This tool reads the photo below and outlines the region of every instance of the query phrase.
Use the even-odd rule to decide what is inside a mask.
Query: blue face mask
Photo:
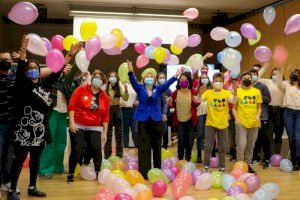
[[[34,80],[32,79],[36,79],[39,78],[40,74],[39,69],[31,69],[27,71],[26,74],[28,78]]]
[[[272,79],[274,82],[277,81],[277,75],[272,75]]]
[[[115,84],[117,82],[117,78],[115,77],[109,77],[109,81],[111,84]]]
[[[154,83],[154,79],[151,77],[147,77],[144,79],[144,83],[147,85],[153,85]]]
[[[99,88],[103,85],[103,81],[99,78],[93,78],[92,81],[92,83],[91,83],[94,87]]]
[[[238,78],[239,74],[231,72],[230,75],[231,79],[235,79],[234,80]]]
[[[252,75],[252,81],[255,82],[258,80],[258,79],[257,75]]]
[[[209,79],[205,78],[203,78],[202,80],[201,78],[201,82],[203,85],[207,85],[209,83]]]

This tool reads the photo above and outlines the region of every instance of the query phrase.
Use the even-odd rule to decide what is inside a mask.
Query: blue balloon
[[[280,162],[280,169],[285,172],[289,172],[288,173],[292,172],[293,168],[292,162],[290,160],[286,159],[282,159]]]
[[[145,51],[145,55],[150,59],[154,59],[153,52],[155,51],[155,47],[150,45],[147,47],[146,47]]]
[[[230,188],[232,184],[236,181],[234,177],[228,174],[224,174],[222,180],[222,185],[223,189],[227,192]]]
[[[217,59],[219,63],[222,63],[222,52],[219,52],[217,55]]]
[[[240,45],[242,41],[242,37],[241,36],[238,32],[234,31],[230,31],[225,38],[225,42],[228,46],[232,47],[236,47]]]
[[[262,188],[259,189],[253,193],[252,200],[270,200],[271,198],[270,193],[266,190]]]

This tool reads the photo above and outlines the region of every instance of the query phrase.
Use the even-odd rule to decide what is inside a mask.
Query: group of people
[[[227,80],[222,72],[215,73],[211,81],[208,76],[208,69],[206,65],[202,66],[200,78],[183,68],[179,69],[168,81],[164,73],[157,73],[152,69],[147,69],[143,72],[141,81],[138,81],[134,73],[132,63],[127,60],[129,82],[121,83],[117,72],[110,72],[107,76],[98,69],[91,74],[87,72],[78,73],[78,68],[69,64],[75,54],[83,47],[83,43],[75,44],[66,55],[64,68],[59,73],[52,73],[48,68],[40,68],[38,61],[25,59],[28,41],[24,36],[20,52],[11,54],[7,51],[0,51],[0,166],[0,180],[2,190],[8,191],[8,200],[20,200],[17,185],[24,161],[30,153],[30,182],[27,194],[32,196],[45,197],[45,193],[37,189],[36,184],[38,175],[43,178],[52,178],[53,173],[64,173],[64,152],[66,147],[67,127],[69,127],[71,146],[67,182],[73,182],[76,164],[89,164],[92,159],[97,175],[101,168],[103,147],[105,160],[112,155],[112,137],[114,132],[116,144],[116,155],[120,157],[127,153],[129,145],[129,129],[132,133],[134,144],[138,151],[139,170],[145,179],[152,166],[151,156],[155,168],[161,168],[161,147],[168,148],[168,134],[167,127],[171,117],[170,108],[174,109],[171,122],[178,130],[178,159],[190,161],[193,148],[195,131],[197,136],[198,163],[202,163],[202,149],[204,149],[204,157],[203,164],[205,171],[209,172],[211,154],[218,152],[220,172],[226,173],[225,157],[228,150],[231,155],[231,161],[245,161],[249,166],[249,172],[256,173],[249,165],[262,162],[265,169],[270,166],[269,160],[272,153],[280,153],[284,126],[288,134],[291,158],[295,170],[299,170],[300,160],[300,69],[291,70],[289,80],[284,80],[282,67],[274,68],[270,79],[262,77],[268,67],[268,64],[253,66],[249,71],[239,74],[229,72],[230,76]],[[10,69],[14,58],[19,61],[15,73]],[[169,88],[177,80],[176,90],[172,92]],[[209,52],[204,58],[213,56]]]

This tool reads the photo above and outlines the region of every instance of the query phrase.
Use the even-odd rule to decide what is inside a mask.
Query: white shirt
[[[132,108],[134,103],[136,99],[136,97],[137,95],[132,86],[130,83],[125,83],[127,86],[128,93],[129,97],[127,101],[124,101],[121,97],[120,100],[120,107]]]
[[[65,96],[61,91],[57,90],[57,101],[56,106],[52,109],[60,113],[66,113],[68,112],[67,101]]]

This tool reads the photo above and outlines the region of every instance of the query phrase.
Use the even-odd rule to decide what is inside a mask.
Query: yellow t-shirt
[[[251,89],[246,90],[242,88],[238,88],[237,91],[237,99],[238,97],[237,110],[238,118],[241,124],[246,128],[258,128],[259,124],[256,118],[257,114],[257,104],[261,104],[262,102],[262,96],[260,90],[257,89],[253,87],[249,88]]]
[[[228,102],[230,97],[232,97],[232,95],[229,90],[221,89],[221,91],[220,92],[216,92],[212,89],[205,91],[202,96],[202,100],[206,100],[207,102],[207,108],[208,110],[206,122],[206,126],[211,126],[220,129],[224,129],[228,127],[229,123],[228,124],[229,116],[229,106]]]

